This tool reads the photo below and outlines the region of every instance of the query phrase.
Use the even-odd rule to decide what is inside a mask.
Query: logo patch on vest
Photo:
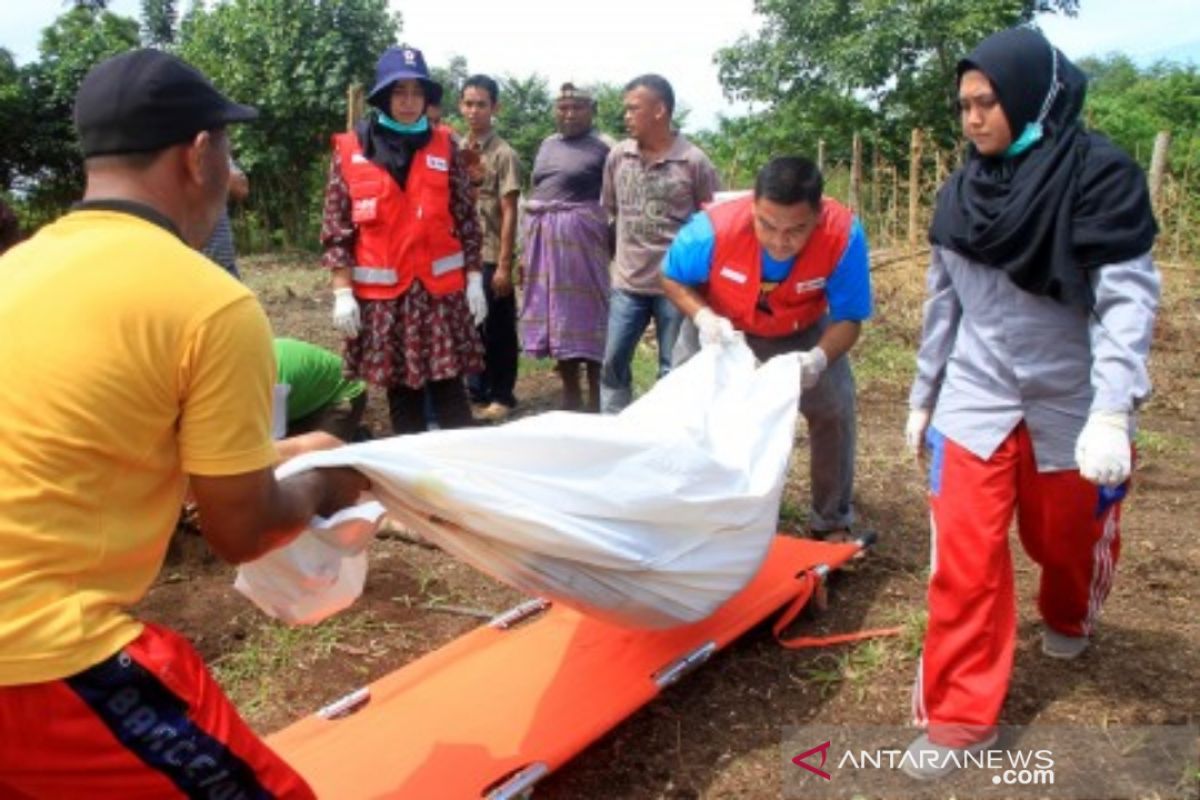
[[[795,283],[795,292],[802,293],[819,290],[825,287],[826,283],[826,278],[817,278]]]
[[[377,202],[378,198],[374,197],[354,199],[352,206],[352,221],[357,223],[360,222],[366,222],[375,220],[377,216]]]
[[[745,274],[740,272],[729,266],[723,266],[719,272],[720,276],[728,279],[740,284],[745,284],[749,277]]]
[[[432,155],[427,155],[426,160],[427,166],[431,169],[444,172],[448,172],[449,167],[447,161],[443,158]]]

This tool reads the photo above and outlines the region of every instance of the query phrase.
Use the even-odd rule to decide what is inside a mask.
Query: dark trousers
[[[517,404],[514,392],[517,377],[519,348],[517,333],[516,297],[514,290],[506,297],[498,297],[493,293],[492,280],[496,270],[495,263],[484,263],[483,268],[483,285],[488,307],[488,315],[483,325],[479,329],[485,349],[485,369],[483,373],[472,375],[467,379],[472,402],[483,404],[498,402],[511,408]]]
[[[434,421],[440,429],[471,427],[475,425],[462,380],[458,377],[440,381],[431,381],[421,388],[413,389],[406,386],[388,388],[389,415],[395,435],[423,432],[431,427],[426,423]],[[435,420],[427,419],[427,397],[429,407]]]

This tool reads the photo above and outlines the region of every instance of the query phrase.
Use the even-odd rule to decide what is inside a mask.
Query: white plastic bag
[[[709,615],[754,577],[776,530],[779,503],[793,440],[800,384],[796,354],[781,355],[759,368],[744,343],[704,349],[617,417],[553,412],[490,428],[444,431],[387,439],[303,455],[280,467],[280,476],[315,467],[351,466],[371,478],[372,492],[391,515],[456,556],[520,590],[568,604],[588,613],[627,626],[664,627],[694,622]]]
[[[350,606],[362,593],[367,571],[366,548],[373,539],[385,509],[377,502],[367,502],[343,510],[327,519],[316,516],[308,529],[290,543],[238,568],[234,587],[267,614],[289,624],[314,624]]]

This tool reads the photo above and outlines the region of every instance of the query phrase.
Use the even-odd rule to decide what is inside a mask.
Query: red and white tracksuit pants
[[[1076,470],[1038,473],[1028,429],[1021,422],[988,460],[983,460],[931,428],[926,440],[930,448],[931,574],[928,592],[928,623],[913,694],[914,721],[938,744],[962,747],[988,737],[997,722],[1007,692],[1014,656],[1016,621],[1013,572],[1008,533],[1015,512],[1022,547],[1041,568],[1037,607],[1047,627],[1069,636],[1089,635],[1110,589],[1119,553],[1120,502],[1127,485],[1105,490],[1083,479]]]

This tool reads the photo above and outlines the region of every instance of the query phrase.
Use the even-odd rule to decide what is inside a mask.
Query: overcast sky
[[[548,79],[552,87],[564,81],[621,83],[643,72],[660,72],[674,84],[678,102],[692,109],[689,127],[711,127],[718,113],[733,114],[743,111],[724,100],[712,59],[716,50],[759,28],[751,0],[717,0],[708,4],[691,0],[613,0],[591,4],[554,0],[397,2],[391,3],[404,17],[403,40],[424,50],[431,65],[445,65],[453,54],[465,56],[471,71],[522,76],[537,73]],[[1196,0],[1082,0],[1078,18],[1048,17],[1040,21],[1048,36],[1071,58],[1122,50],[1144,64],[1163,57],[1200,64],[1200,3]],[[4,1],[0,17],[0,45],[12,51],[20,64],[36,58],[40,31],[65,9],[61,0]],[[138,0],[112,0],[110,10],[135,17],[140,7]]]

